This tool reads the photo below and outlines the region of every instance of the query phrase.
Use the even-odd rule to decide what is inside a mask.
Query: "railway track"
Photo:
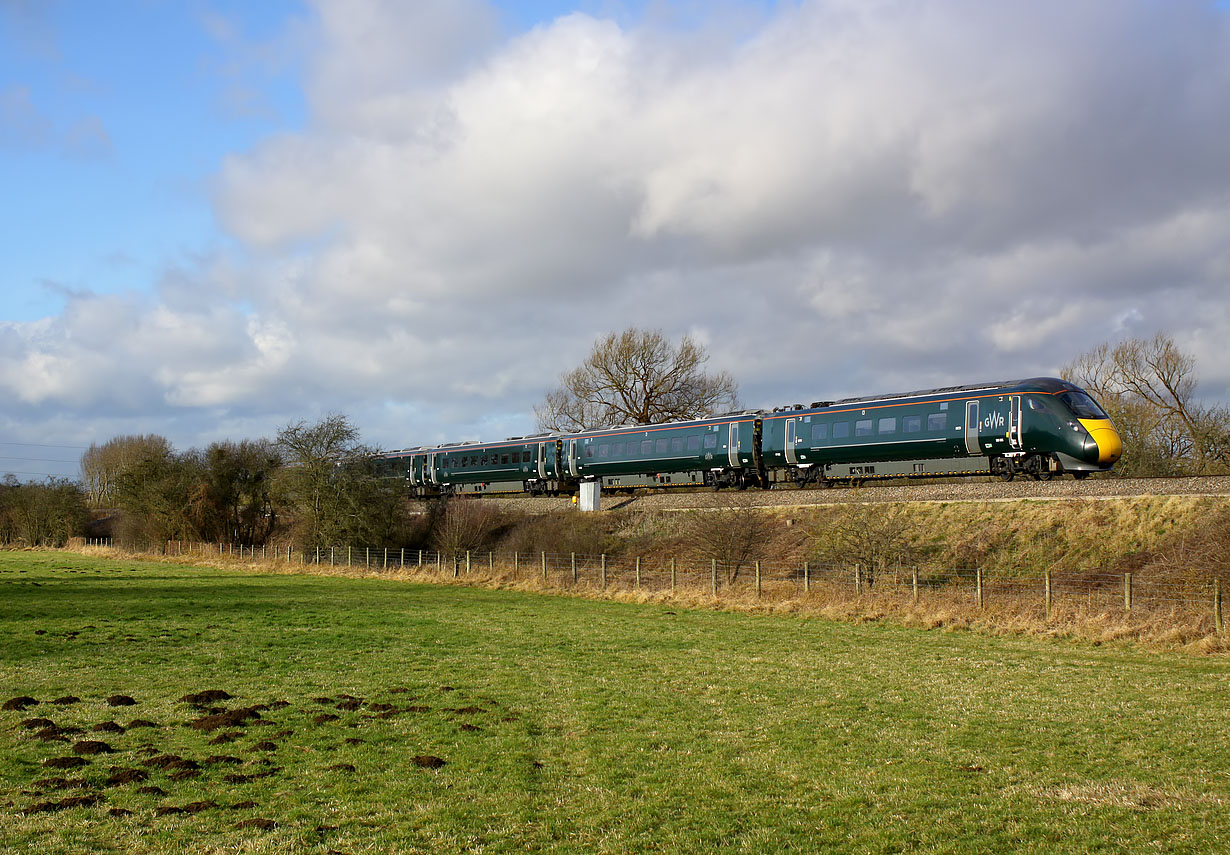
[[[934,483],[884,482],[855,488],[751,490],[744,491],[649,492],[632,496],[603,493],[602,509],[625,508],[671,511],[698,508],[718,508],[735,506],[786,507],[856,502],[999,501],[1024,500],[1096,499],[1162,495],[1189,496],[1197,495],[1230,497],[1230,475],[1175,478],[1093,478],[1080,482],[1069,479],[1041,482],[1018,479],[1010,483],[988,478],[956,479]],[[565,510],[572,507],[571,496],[556,497],[504,497],[478,500],[495,502],[502,508],[530,512]]]

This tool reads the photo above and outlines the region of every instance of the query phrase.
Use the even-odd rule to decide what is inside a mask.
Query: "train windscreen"
[[[1068,391],[1061,394],[1057,397],[1074,412],[1078,419],[1105,420],[1110,418],[1089,395],[1082,391]]]

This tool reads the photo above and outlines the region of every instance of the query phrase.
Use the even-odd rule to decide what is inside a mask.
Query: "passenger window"
[[[833,424],[833,439],[843,439],[849,437],[850,426],[848,422],[838,422]]]
[[[507,465],[509,462],[509,455],[505,454],[506,455],[501,455],[501,465]]]
[[[703,443],[704,448],[709,449],[716,448],[718,438],[716,432],[710,432],[705,435]]]
[[[646,439],[641,442],[640,451],[642,455],[648,455],[653,453],[653,440]]]
[[[896,417],[893,418],[882,418],[878,420],[877,431],[880,434],[896,433]]]
[[[587,445],[585,449],[585,457],[588,459],[592,459],[595,453],[593,445]]]
[[[820,423],[818,422],[813,424],[812,430],[813,434],[813,444],[817,443],[828,439],[829,427],[828,423]]]
[[[624,455],[624,449],[625,447],[623,442],[618,442],[613,445],[611,453],[613,457],[620,457]]]
[[[607,458],[610,453],[610,444],[603,444],[598,447],[598,458]]]
[[[661,438],[656,440],[656,454],[665,454],[667,451],[669,442],[667,438]]]
[[[919,432],[921,429],[921,416],[905,416],[903,419],[903,432],[908,433]]]
[[[687,450],[690,452],[695,452],[699,450],[700,446],[700,437],[697,435],[692,435],[687,438]]]
[[[514,464],[519,464],[521,461],[521,453],[518,451],[512,453],[511,458],[511,462]]]
[[[675,437],[671,439],[671,452],[675,454],[683,453],[683,437]]]
[[[462,457],[461,460],[462,467],[464,468],[468,467],[468,457]]]
[[[872,435],[872,419],[866,419],[864,420],[857,420],[855,424],[855,436],[868,436]]]
[[[927,426],[927,431],[942,431],[946,429],[947,421],[947,412],[941,412],[939,413],[932,413],[928,415]]]

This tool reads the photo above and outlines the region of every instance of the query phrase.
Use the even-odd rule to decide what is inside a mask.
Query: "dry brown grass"
[[[1152,650],[1180,650],[1199,655],[1230,653],[1230,633],[1214,631],[1212,613],[1180,604],[1128,611],[1081,598],[1055,599],[1048,619],[1040,593],[988,598],[980,610],[969,589],[923,590],[915,602],[909,589],[887,586],[855,594],[851,585],[824,579],[813,581],[810,593],[802,593],[796,583],[766,580],[758,597],[753,587],[728,588],[720,585],[718,597],[713,596],[706,572],[679,573],[679,585],[672,591],[663,565],[644,565],[642,589],[635,589],[627,566],[611,567],[607,589],[600,588],[593,566],[586,567],[577,586],[570,585],[569,569],[553,563],[545,584],[535,556],[524,555],[516,574],[511,561],[498,556],[491,570],[485,554],[474,557],[469,574],[460,566],[456,577],[450,564],[390,568],[301,563],[297,561],[240,559],[228,556],[158,556],[157,561],[262,573],[323,575],[516,590],[630,603],[666,604],[687,609],[714,609],[766,614],[791,614],[803,617],[858,623],[890,621],[909,627],[941,631],[966,631],[1000,635],[1026,635],[1096,644],[1131,643]],[[77,551],[127,560],[149,560],[149,555],[85,546]]]

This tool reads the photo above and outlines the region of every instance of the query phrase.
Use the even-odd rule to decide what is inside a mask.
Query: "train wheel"
[[[1051,481],[1053,477],[1053,473],[1047,471],[1043,471],[1038,473],[1034,476],[1036,480],[1040,481],[1045,482]]]
[[[1001,480],[1005,482],[1011,482],[1014,478],[1014,472],[1010,469],[1005,469],[998,474]]]

